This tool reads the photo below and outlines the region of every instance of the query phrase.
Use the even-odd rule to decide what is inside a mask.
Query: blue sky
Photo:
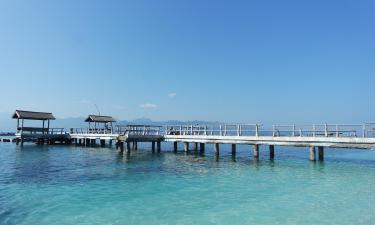
[[[375,1],[316,0],[312,1],[269,0],[249,1],[168,0],[148,1],[98,1],[92,0],[36,1],[0,0],[0,86],[1,102],[0,111],[7,113],[17,108],[53,112],[59,117],[77,117],[96,112],[94,104],[98,105],[103,114],[109,114],[121,119],[131,119],[146,117],[156,120],[176,119],[183,120],[214,120],[238,122],[290,122],[305,123],[326,121],[331,122],[358,122],[375,120]]]

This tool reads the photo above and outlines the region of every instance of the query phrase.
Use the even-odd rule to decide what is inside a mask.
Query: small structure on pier
[[[17,119],[17,126],[16,137],[17,143],[21,142],[22,145],[24,141],[35,141],[39,143],[44,143],[44,141],[53,142],[57,140],[63,141],[68,140],[62,128],[50,128],[50,121],[56,119],[52,113],[44,112],[37,112],[20,110],[16,110],[12,117],[13,119]],[[34,127],[25,126],[25,120],[36,121],[42,121],[42,126],[38,127],[32,126]]]
[[[113,117],[109,116],[94,115],[90,115],[86,118],[85,122],[88,122],[89,124],[89,130],[95,132],[102,131],[103,133],[107,133],[108,131],[112,132],[113,130],[113,123],[117,122],[116,121]],[[93,122],[93,127],[92,125]]]

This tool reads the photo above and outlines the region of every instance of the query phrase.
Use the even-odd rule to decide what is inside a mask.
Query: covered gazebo
[[[50,121],[56,119],[53,115],[52,113],[42,112],[37,112],[20,110],[16,110],[12,117],[13,119],[17,119],[17,133],[21,133],[25,131],[27,131],[31,133],[37,133],[35,132],[42,133],[48,133],[49,131],[50,125]],[[42,126],[40,127],[25,127],[24,125],[24,121],[27,120],[42,121]]]
[[[116,121],[113,117],[109,116],[93,115],[89,115],[84,121],[89,123],[89,129],[93,129],[97,130],[99,129],[103,129],[107,130],[112,129],[113,125]]]

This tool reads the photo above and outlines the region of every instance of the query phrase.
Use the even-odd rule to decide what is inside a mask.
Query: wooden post
[[[161,141],[157,141],[157,153],[160,153],[161,151]]]
[[[316,154],[315,147],[314,146],[310,146],[310,161],[316,161]]]
[[[178,148],[178,142],[174,142],[173,144],[174,150],[174,152],[177,152]]]
[[[152,141],[152,151],[154,154],[155,150],[155,143],[156,142]]]
[[[270,160],[273,160],[274,158],[274,145],[270,145],[269,147],[270,155]]]
[[[130,153],[131,151],[131,149],[130,142],[126,142],[126,153]]]
[[[105,147],[105,140],[103,139],[104,140],[100,140],[101,147]]]
[[[323,146],[319,146],[318,149],[318,157],[319,161],[324,161],[324,147]]]
[[[189,143],[188,142],[184,142],[184,151],[187,152],[189,151]]]
[[[205,150],[205,143],[200,143],[200,152],[204,152]]]
[[[194,151],[198,151],[198,143],[196,141],[194,144]]]
[[[113,143],[113,140],[109,140],[109,146],[111,147]]]
[[[219,155],[219,143],[214,143],[214,151],[215,155]]]
[[[255,144],[253,147],[253,157],[257,159],[259,158],[259,145]]]
[[[231,147],[232,145],[232,155],[235,155],[236,153],[236,144],[232,144]]]
[[[79,139],[78,142],[79,145],[82,145],[82,139]]]
[[[117,152],[121,154],[123,154],[124,148],[124,142],[120,141],[117,141],[116,146]]]

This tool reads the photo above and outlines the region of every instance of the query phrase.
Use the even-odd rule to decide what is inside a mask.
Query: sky
[[[201,120],[256,123],[260,122],[279,123],[318,123],[322,122],[345,123],[375,121],[375,0],[313,0],[309,1],[293,0],[227,0],[138,0],[130,1],[66,0],[62,1],[36,0],[0,0],[0,112],[10,114],[16,109],[53,112],[58,118],[80,117],[97,113],[96,104],[101,114],[112,115],[119,119],[130,120],[144,117],[156,120]]]

